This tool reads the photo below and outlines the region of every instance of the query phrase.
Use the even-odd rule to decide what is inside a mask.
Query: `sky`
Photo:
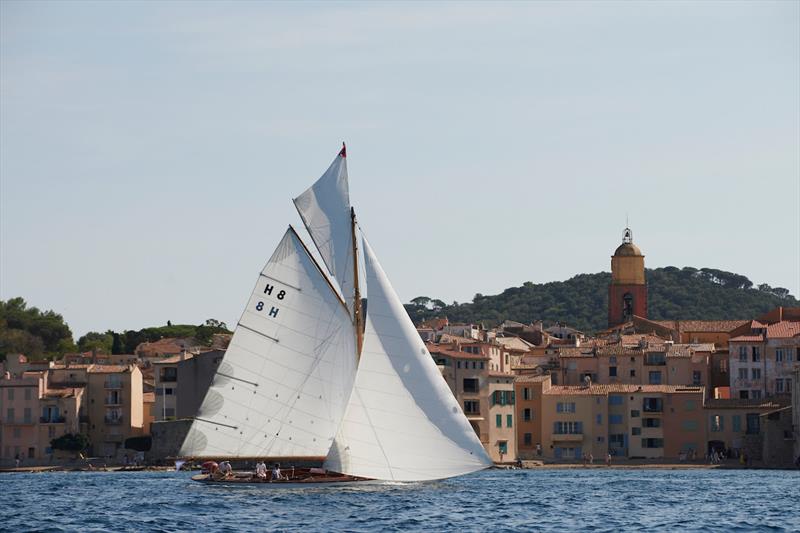
[[[577,274],[607,271],[627,220],[648,267],[685,266],[718,268],[800,293],[800,2],[321,2],[18,2],[0,1],[0,299],[23,296],[30,304],[62,313],[77,337],[88,331],[123,330],[172,323],[200,323],[212,317],[235,325],[259,272],[289,224],[303,226],[290,201],[321,175],[346,140],[352,203],[375,252],[403,301],[422,295],[460,303],[513,286],[567,279]]]

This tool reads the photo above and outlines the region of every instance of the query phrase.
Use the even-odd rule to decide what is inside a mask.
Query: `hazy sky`
[[[351,197],[372,245],[403,300],[423,295],[459,302],[528,282],[564,280],[578,273],[607,270],[628,216],[647,266],[719,267],[800,294],[800,2],[580,2],[492,3],[22,2],[0,3],[0,299],[21,295],[32,304],[62,312],[77,337],[88,330],[133,329],[167,323],[199,323],[211,316],[234,325],[260,271],[289,223],[302,226],[290,200],[324,172],[345,139],[348,144]]]

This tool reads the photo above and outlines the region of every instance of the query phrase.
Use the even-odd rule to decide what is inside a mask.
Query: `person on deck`
[[[289,479],[287,478],[289,477],[284,476],[281,472],[279,463],[275,463],[271,473],[272,473],[272,481],[285,480]]]
[[[266,479],[267,475],[267,469],[266,465],[263,460],[261,462],[257,463],[256,468],[256,477],[259,479]]]

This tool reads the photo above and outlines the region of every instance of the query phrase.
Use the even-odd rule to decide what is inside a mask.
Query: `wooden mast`
[[[362,306],[359,284],[358,251],[356,236],[356,221],[354,209],[351,206],[351,231],[353,254],[354,282],[354,300],[353,304],[354,322],[356,330],[357,352],[357,359],[360,359],[363,342],[363,335],[364,329],[363,325]]]

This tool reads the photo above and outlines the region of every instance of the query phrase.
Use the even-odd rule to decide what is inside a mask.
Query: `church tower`
[[[633,242],[631,229],[625,228],[622,243],[616,250],[611,258],[611,266],[612,278],[609,288],[608,321],[609,328],[630,321],[634,315],[647,318],[647,288],[645,279],[644,258],[640,250]]]

